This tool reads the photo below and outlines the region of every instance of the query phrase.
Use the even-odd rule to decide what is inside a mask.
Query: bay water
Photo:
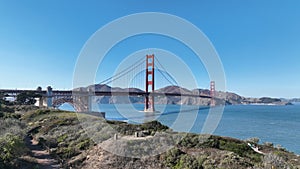
[[[275,145],[280,145],[288,150],[300,155],[300,104],[295,104],[287,106],[263,105],[233,105],[225,107],[220,121],[217,120],[218,124],[212,134],[216,135],[232,137],[244,140],[250,138],[256,137],[259,138],[261,143],[267,142],[271,142]],[[156,105],[156,113],[143,113],[144,105],[140,104],[129,105],[127,104],[102,104],[100,105],[94,105],[93,110],[98,111],[105,112],[107,120],[113,120],[126,121],[132,123],[142,123],[147,121],[156,120],[176,131],[196,133],[202,133],[204,125],[209,114],[209,107],[205,107],[173,105]],[[64,105],[59,108],[61,109],[68,110],[73,110],[70,105]]]

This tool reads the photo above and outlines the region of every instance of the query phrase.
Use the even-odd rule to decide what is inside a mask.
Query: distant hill
[[[296,98],[288,100],[290,102],[300,102],[300,98]]]
[[[231,92],[216,91],[215,97],[220,99],[215,101],[218,104],[236,105],[239,104],[265,104],[286,105],[291,101],[282,100],[282,99],[266,97],[258,98],[247,98]],[[170,96],[166,97],[155,97],[155,104],[173,104],[196,105],[203,105],[207,106],[210,105],[210,99],[206,98],[198,98],[183,96]],[[144,103],[144,97],[129,96],[129,100],[127,96],[102,96],[100,97],[96,97],[95,100],[96,102],[104,104],[111,104],[116,103],[120,104],[135,103]],[[154,91],[161,93],[194,94],[199,94],[209,96],[211,91],[207,89],[195,89],[191,90],[177,86],[167,86]],[[92,89],[96,91],[108,91],[129,92],[127,91],[134,92],[144,92],[143,90],[136,88],[127,88],[111,87],[107,85],[99,84],[95,84],[81,90],[87,90],[88,88]]]

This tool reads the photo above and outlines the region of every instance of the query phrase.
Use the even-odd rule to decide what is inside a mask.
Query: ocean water
[[[266,142],[271,142],[275,145],[280,145],[286,148],[288,150],[300,155],[300,104],[297,104],[289,106],[279,106],[257,105],[240,105],[226,106],[222,115],[221,119],[213,133],[214,135],[227,136],[242,139],[256,137],[260,139],[261,143]],[[116,105],[108,104],[104,104],[100,105],[94,105],[95,111],[99,111],[106,112],[106,119],[115,120],[127,121],[131,123],[142,123],[146,121],[157,120],[163,124],[168,126],[174,130],[179,131],[195,133],[202,133],[203,128],[209,113],[209,107],[203,107],[189,106],[169,105],[156,105],[156,109],[160,112],[152,113],[147,113],[141,112],[145,106],[140,104],[132,105],[120,104]],[[72,108],[67,105],[63,105],[60,109],[72,110]],[[216,120],[218,122],[217,117]]]

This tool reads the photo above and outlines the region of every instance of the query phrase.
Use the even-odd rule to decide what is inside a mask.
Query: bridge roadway
[[[147,96],[151,95],[158,96],[180,96],[193,97],[208,98],[212,98],[211,96],[205,95],[194,94],[180,93],[170,93],[150,92],[136,92],[128,91],[130,92],[122,91],[97,91],[93,92],[83,91],[61,90],[53,90],[52,92],[52,96],[72,96],[70,95],[79,96],[129,96],[127,95],[134,96]],[[42,94],[42,96],[47,96],[47,91],[27,90],[22,90],[4,89],[0,89],[0,93],[1,92],[8,94],[10,96],[14,96],[20,93],[27,92],[31,92],[39,94]]]

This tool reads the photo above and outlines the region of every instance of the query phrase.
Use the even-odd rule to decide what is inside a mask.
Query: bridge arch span
[[[53,108],[57,108],[64,104],[65,103],[67,103],[71,105],[76,112],[83,112],[90,111],[86,108],[89,108],[85,105],[87,104],[81,103],[81,102],[79,98],[75,97],[75,100],[74,101],[74,97],[71,95],[67,96],[62,96],[54,97],[52,101],[52,106]],[[82,101],[84,102],[85,101],[86,103],[87,99],[83,99]]]
[[[54,108],[58,108],[62,105],[66,103],[67,103],[72,106],[75,111],[77,111],[76,109],[77,105],[76,107],[73,101],[73,98],[68,98],[70,97],[66,98],[61,97],[63,98],[54,99],[52,105]]]

